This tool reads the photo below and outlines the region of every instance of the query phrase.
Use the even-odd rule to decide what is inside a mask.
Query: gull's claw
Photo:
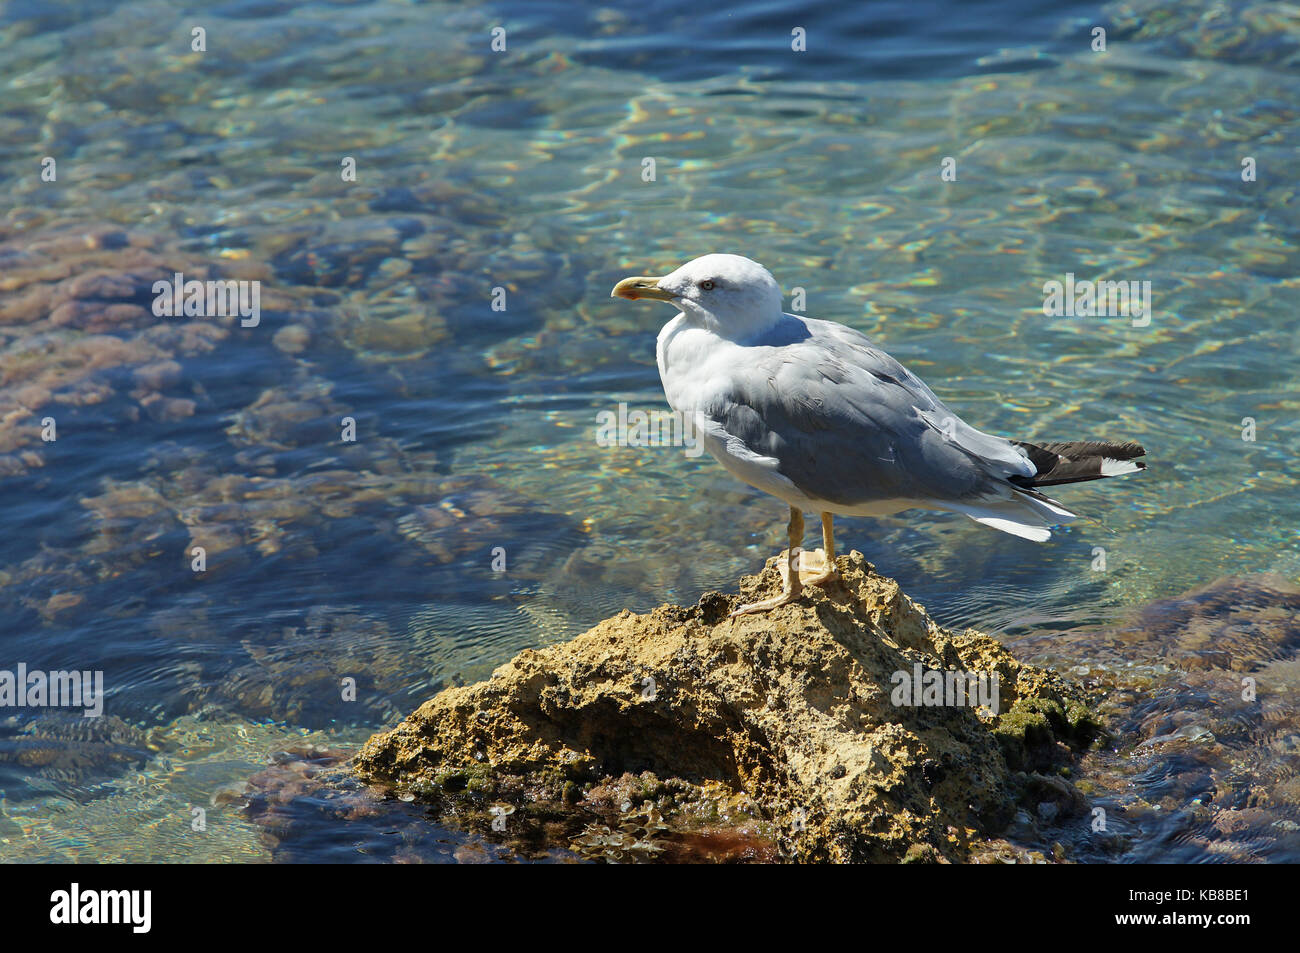
[[[799,594],[787,588],[778,596],[759,602],[743,605],[731,613],[729,618],[734,618],[741,615],[764,612],[787,604],[796,600]]]
[[[790,564],[799,562],[804,554],[802,550],[796,547],[791,555],[778,564],[783,583],[781,594],[759,602],[743,605],[731,613],[729,619],[742,615],[763,612],[788,604],[798,599],[801,594],[803,586],[799,571],[790,572]]]
[[[828,512],[821,513],[824,548],[809,553],[800,547],[804,529],[802,513],[793,504],[790,508],[790,520],[787,528],[790,547],[778,564],[783,580],[782,592],[777,596],[760,602],[743,605],[732,613],[730,617],[765,611],[785,605],[797,599],[805,585],[823,585],[838,577],[835,559],[833,524],[833,515]]]
[[[810,585],[823,585],[838,578],[837,568],[833,560],[827,560],[824,550],[820,549],[810,552],[796,548],[794,562],[797,568],[792,586],[788,560],[781,562],[778,567],[783,581],[782,593],[763,601],[743,605],[731,613],[730,617],[767,611],[791,603],[800,597],[803,587]]]
[[[833,557],[828,559],[824,549],[819,549],[812,552],[802,551],[800,555],[798,569],[800,581],[803,585],[815,585],[822,586],[831,581],[838,578],[838,572]]]

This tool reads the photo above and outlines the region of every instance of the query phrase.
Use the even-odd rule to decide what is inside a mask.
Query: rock
[[[330,386],[322,381],[266,389],[256,402],[239,412],[226,432],[237,445],[256,446],[284,450],[292,447],[337,442],[342,418],[348,411],[330,398]]]
[[[1122,850],[1128,863],[1195,862],[1224,857],[1255,861],[1285,860],[1294,854],[1296,840],[1273,822],[1292,815],[1300,801],[1294,753],[1300,733],[1300,663],[1295,656],[1300,643],[1300,590],[1290,578],[1275,574],[1251,574],[1219,579],[1133,609],[1107,626],[1033,633],[1017,641],[1017,648],[1029,656],[1087,660],[1086,684],[1099,695],[1098,716],[1107,719],[1112,745],[1090,754],[1080,765],[1076,780],[1092,801],[1087,807],[1065,793],[1040,786],[1041,799],[1059,807],[1052,835],[1073,837],[1073,860],[1109,862]],[[1100,811],[1090,825],[1071,824],[1069,819]],[[1188,826],[1175,837],[1170,834],[1174,816]]]
[[[164,360],[137,367],[131,372],[135,382],[142,387],[152,391],[159,391],[172,386],[180,380],[182,372],[181,364],[171,360]]]
[[[425,822],[423,806],[384,799],[373,790],[362,785],[342,766],[348,752],[328,745],[297,743],[271,755],[268,765],[245,781],[224,786],[213,793],[213,805],[230,804],[260,832],[260,840],[273,861],[283,863],[312,862],[325,842],[341,853],[347,849],[371,862],[419,863],[428,862],[491,862],[497,858],[480,842]]]
[[[1032,814],[1048,799],[1077,812],[1083,797],[1055,773],[1102,733],[1076,692],[1051,673],[1019,663],[994,640],[971,629],[959,635],[938,626],[890,580],[880,577],[857,552],[839,559],[843,582],[807,589],[799,602],[762,615],[727,618],[739,599],[708,592],[694,608],[663,606],[644,616],[624,611],[571,641],[521,653],[482,683],[445,689],[392,730],[371,737],[353,762],[360,778],[429,800],[462,799],[448,810],[461,817],[507,803],[551,817],[586,811],[591,822],[571,846],[605,853],[611,859],[657,859],[662,846],[699,830],[705,816],[716,833],[721,813],[751,832],[749,857],[767,856],[755,847],[755,811],[779,844],[781,856],[804,861],[957,861],[969,859],[1015,819],[1018,802]],[[899,685],[911,683],[918,667],[996,675],[998,713],[965,705],[895,705]],[[759,576],[742,579],[744,601],[773,594],[780,583],[775,557]],[[635,781],[617,804],[592,803],[621,776]],[[716,810],[718,791],[739,796],[755,810]],[[636,811],[635,824],[618,822]]]
[[[308,611],[305,628],[283,627],[276,635],[264,634],[258,642],[243,640],[241,644],[246,659],[226,673],[210,667],[203,682],[188,696],[191,709],[213,704],[238,710],[246,717],[317,726],[348,724],[354,720],[380,718],[394,710],[404,696],[406,670],[396,642],[389,637],[386,625],[352,612],[328,606],[317,606]],[[344,678],[351,678],[356,687],[356,701],[343,698]]]
[[[308,328],[300,324],[291,324],[283,327],[273,335],[273,344],[277,349],[286,354],[293,355],[300,354],[309,346],[311,339],[311,333]]]
[[[162,745],[155,733],[142,729],[114,715],[86,719],[81,712],[41,714],[25,724],[17,715],[0,720],[0,778],[12,797],[23,797],[27,789],[52,791],[61,796],[80,801],[93,797],[109,777],[142,767],[152,752],[161,750]]]
[[[1240,672],[1252,672],[1269,660],[1291,657],[1300,645],[1300,589],[1282,576],[1264,573],[1238,577],[1224,577],[1180,595],[1150,603],[1136,615],[1134,628],[1124,633],[1128,641],[1144,640],[1159,648],[1162,656],[1185,669],[1228,669]]]

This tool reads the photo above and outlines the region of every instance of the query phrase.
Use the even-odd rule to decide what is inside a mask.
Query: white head
[[[726,254],[710,254],[692,260],[664,277],[629,277],[617,283],[610,295],[635,300],[643,298],[668,301],[679,307],[688,320],[732,340],[740,339],[770,328],[782,318],[783,299],[780,288],[771,274],[760,264],[742,256]]]

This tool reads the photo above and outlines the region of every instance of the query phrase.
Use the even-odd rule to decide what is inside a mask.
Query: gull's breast
[[[675,411],[690,416],[709,403],[709,398],[726,386],[726,356],[735,346],[703,328],[689,324],[682,313],[661,330],[657,342],[657,361],[667,401]]]

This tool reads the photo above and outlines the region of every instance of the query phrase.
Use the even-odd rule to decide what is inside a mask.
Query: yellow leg
[[[818,573],[803,580],[805,585],[821,585],[836,577],[835,550],[833,527],[833,513],[823,512],[821,516],[822,524],[823,546],[820,565],[812,564],[810,557],[816,557],[816,553],[804,553],[801,563],[807,564],[802,567]]]
[[[801,545],[804,533],[804,522],[802,512],[791,506],[788,527],[788,548],[785,562],[781,567],[783,585],[782,592],[777,596],[755,603],[743,605],[732,613],[731,618],[740,615],[766,611],[792,602],[800,596],[803,584],[800,579],[798,570],[799,558],[802,553]]]

